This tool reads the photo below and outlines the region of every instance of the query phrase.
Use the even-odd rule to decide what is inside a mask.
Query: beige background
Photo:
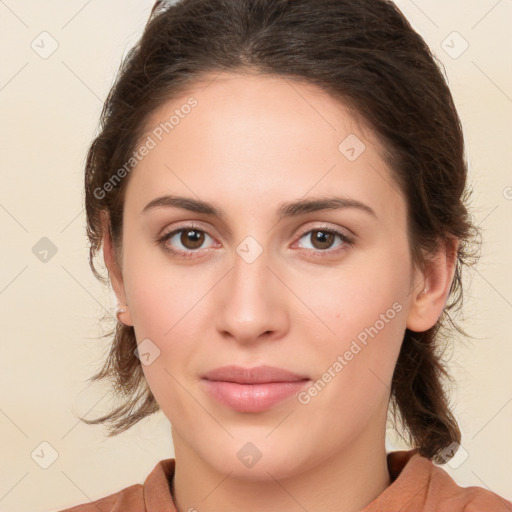
[[[88,267],[83,205],[82,176],[85,153],[95,131],[100,110],[122,57],[140,34],[153,3],[148,0],[68,1],[0,0],[0,67],[1,155],[0,224],[2,232],[2,264],[0,268],[0,309],[2,328],[0,363],[0,511],[51,511],[95,499],[141,481],[160,459],[173,456],[169,425],[161,412],[114,439],[107,439],[103,429],[78,422],[76,413],[94,417],[109,405],[106,386],[87,387],[86,380],[102,362],[108,343],[97,340],[101,331],[96,318],[106,310],[112,311],[112,296],[95,281]],[[459,382],[454,395],[455,411],[463,431],[463,447],[469,457],[445,468],[461,486],[478,485],[512,498],[512,370],[511,318],[512,314],[511,228],[512,200],[512,58],[512,2],[508,0],[400,0],[398,4],[443,63],[464,126],[472,181],[475,185],[474,212],[484,231],[484,249],[467,296],[465,328],[477,338],[458,342],[450,366]],[[56,246],[57,253],[44,264],[33,254],[33,247],[45,236]],[[43,449],[47,463],[51,449],[40,444],[47,441],[59,456],[46,470],[40,467],[30,455]],[[54,39],[59,46],[51,56],[39,54],[51,50]],[[459,57],[465,39],[470,47]],[[398,446],[390,436],[389,449]]]

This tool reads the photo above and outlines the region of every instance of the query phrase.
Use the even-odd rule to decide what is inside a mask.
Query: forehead
[[[147,121],[142,142],[151,138],[155,145],[136,167],[130,178],[137,186],[130,186],[132,199],[137,201],[139,210],[150,200],[163,193],[186,192],[218,200],[226,197],[240,197],[240,203],[255,199],[261,206],[263,196],[290,201],[307,194],[340,191],[372,202],[375,210],[386,209],[390,194],[401,195],[381,155],[381,147],[377,138],[360,117],[340,102],[315,85],[283,76],[229,73],[225,72],[205,75],[185,92],[162,105]]]
[[[267,121],[278,127],[292,123],[297,122],[296,131],[300,129],[309,138],[312,131],[319,129],[332,131],[333,135],[341,129],[351,127],[368,138],[372,138],[372,143],[379,143],[372,131],[365,123],[362,117],[319,87],[302,79],[281,75],[250,72],[240,73],[223,71],[219,73],[207,73],[191,83],[184,93],[179,94],[155,110],[145,123],[145,133],[168,120],[181,109],[188,110],[186,106],[192,97],[197,100],[198,106],[192,113],[194,118],[212,121],[211,117],[229,121],[234,132],[241,126],[250,127]]]

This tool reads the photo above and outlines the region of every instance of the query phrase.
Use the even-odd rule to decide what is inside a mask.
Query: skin
[[[373,133],[344,106],[313,85],[267,75],[224,73],[211,75],[154,112],[146,127],[155,127],[193,96],[199,103],[131,172],[125,198],[122,261],[116,263],[107,230],[104,237],[104,256],[117,298],[128,310],[120,316],[124,324],[133,325],[138,344],[148,337],[161,353],[150,365],[143,365],[145,377],[159,405],[171,423],[176,462],[174,490],[178,511],[324,511],[359,512],[390,484],[386,463],[385,432],[391,380],[405,329],[421,332],[434,325],[442,312],[453,277],[455,259],[453,247],[442,247],[423,272],[413,266],[406,233],[407,206],[381,155],[381,146]],[[241,413],[221,405],[206,392],[200,377],[204,372],[230,363],[248,367],[269,364],[318,380],[365,328],[373,325],[397,302],[401,308],[308,404],[299,403],[296,395],[261,413]],[[377,217],[355,208],[321,210],[277,221],[277,207],[283,202],[335,194],[359,200],[373,209]],[[213,202],[226,213],[224,219],[183,209],[163,207],[141,214],[148,202],[167,193]],[[192,220],[204,237],[201,245],[178,235],[158,246],[157,236],[188,225]],[[350,134],[355,134],[367,147],[355,161],[349,161],[337,147]],[[248,264],[236,249],[249,234],[263,250],[255,261]],[[236,455],[250,441],[261,451],[261,459],[249,469]],[[335,236],[322,245],[313,236],[324,227],[356,237],[352,246]],[[190,258],[168,254],[164,245],[193,254]]]

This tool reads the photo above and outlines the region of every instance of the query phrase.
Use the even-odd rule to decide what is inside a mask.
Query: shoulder
[[[457,487],[453,496],[448,496],[441,501],[438,506],[438,512],[451,512],[455,511],[472,512],[512,512],[512,502],[509,501],[493,492],[480,487],[475,487]]]
[[[146,477],[144,484],[137,483],[102,498],[77,505],[66,509],[60,510],[57,512],[145,512],[148,510],[162,510],[163,506],[165,510],[176,511],[172,499],[169,483],[174,474],[175,464],[175,459],[165,459],[158,462],[150,473]]]
[[[439,496],[438,512],[451,512],[455,511],[472,512],[512,512],[512,503],[503,497],[489,490],[477,486],[465,487],[460,487],[441,466],[434,465],[431,461],[428,461],[431,471],[430,475],[429,490],[434,497]]]
[[[112,512],[116,510],[128,511],[134,508],[141,511],[145,511],[143,493],[143,486],[140,484],[135,484],[104,497],[91,502],[80,504],[57,512]]]
[[[480,487],[460,487],[442,467],[423,457],[419,454],[418,449],[407,451],[391,452],[388,456],[388,467],[392,482],[390,486],[373,502],[362,512],[375,512],[383,510],[430,510],[438,512],[512,512],[512,503],[495,493]]]

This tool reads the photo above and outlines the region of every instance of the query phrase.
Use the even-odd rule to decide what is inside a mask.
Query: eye
[[[300,239],[308,238],[311,240],[313,248],[305,247],[308,249],[321,252],[332,252],[336,253],[346,248],[346,246],[351,246],[354,242],[352,238],[334,229],[320,227],[308,231],[303,234]],[[336,247],[342,247],[339,249],[331,249],[337,237],[341,241]]]
[[[157,243],[163,246],[164,250],[174,255],[182,257],[194,257],[194,253],[199,253],[205,242],[206,238],[213,239],[207,232],[194,225],[186,225],[165,234],[157,240]],[[332,253],[336,254],[344,250],[349,246],[354,245],[354,240],[345,234],[331,228],[319,227],[301,234],[300,240],[309,238],[311,242],[312,247],[305,247],[305,249],[320,253]],[[337,239],[340,241],[337,245],[333,245]]]
[[[205,231],[193,225],[189,225],[174,230],[164,235],[157,241],[162,245],[164,249],[172,254],[188,257],[193,256],[193,253],[201,249],[207,237],[213,240]]]

